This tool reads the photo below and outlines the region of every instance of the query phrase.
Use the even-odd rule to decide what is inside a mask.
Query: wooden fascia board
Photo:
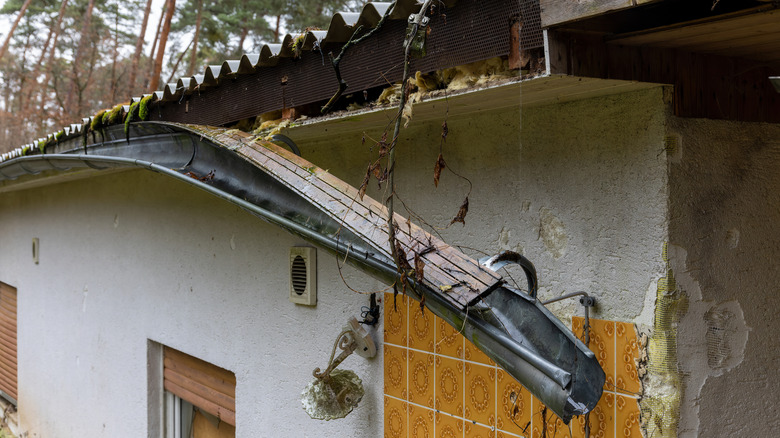
[[[563,0],[540,0],[541,16],[541,23],[543,28],[554,27],[563,24],[597,16],[616,11],[628,9],[644,4],[654,3],[660,0],[585,0],[581,1]]]

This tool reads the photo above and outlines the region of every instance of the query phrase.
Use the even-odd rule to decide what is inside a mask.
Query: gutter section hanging
[[[283,148],[236,130],[167,123],[142,123],[131,126],[130,143],[126,142],[122,126],[106,128],[105,141],[83,147],[79,137],[61,141],[56,147],[57,153],[16,157],[0,163],[0,181],[50,170],[60,171],[75,168],[143,168],[175,178],[213,194],[324,249],[347,259],[349,263],[389,284],[397,281],[397,270],[391,256],[386,227],[386,210],[380,203],[367,197],[359,199],[358,190]],[[605,375],[592,352],[537,300],[535,296],[507,287],[501,276],[413,224],[406,226],[406,219],[395,214],[396,223],[402,224],[396,236],[413,267],[415,255],[425,262],[424,277],[413,281],[408,293],[416,300],[423,300],[428,309],[454,327],[522,384],[565,422],[594,408],[601,395]],[[528,276],[529,291],[535,290],[535,272]],[[534,267],[523,257],[520,261],[527,274]],[[496,270],[501,260],[494,260]]]

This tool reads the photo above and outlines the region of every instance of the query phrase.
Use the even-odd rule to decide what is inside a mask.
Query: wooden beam
[[[660,0],[584,0],[580,1],[562,0],[540,0],[541,16],[541,23],[543,28],[551,27],[565,23],[579,20],[605,14],[610,12],[633,8],[639,5],[655,2]]]
[[[698,53],[671,48],[626,46],[604,42],[600,36],[548,31],[550,74],[561,74],[589,78],[613,79],[674,85],[674,111],[677,116],[760,122],[780,123],[780,94],[776,93],[767,78],[780,75],[780,68],[762,62],[740,58]]]

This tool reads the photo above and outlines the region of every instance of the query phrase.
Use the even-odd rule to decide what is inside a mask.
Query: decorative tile
[[[604,388],[611,391],[615,391],[615,322],[590,318],[590,341],[589,348],[593,351],[606,375],[606,379]],[[583,332],[583,317],[572,317],[572,329],[576,335],[580,336]]]
[[[584,318],[577,316],[572,316],[572,331],[576,337],[584,343],[585,341],[585,334],[583,325],[584,323]],[[594,321],[591,318],[590,321]]]
[[[614,394],[604,393],[602,398],[594,409],[589,413],[588,418],[590,426],[590,438],[614,438],[614,428],[613,418],[614,407],[609,407],[614,405]],[[586,438],[585,430],[586,416],[582,415],[573,418],[571,422],[572,432],[572,438]],[[609,400],[604,398],[609,395]]]
[[[461,335],[451,326],[441,318],[435,317],[436,334],[435,338],[436,342],[436,353],[443,355],[460,359],[464,359],[464,346],[463,346],[465,338]]]
[[[409,414],[408,419],[409,438],[426,438],[434,436],[434,411],[409,404],[408,410]]]
[[[438,410],[462,417],[463,413],[463,362],[454,359],[441,357],[435,357],[436,368],[435,407]]]
[[[515,434],[525,436],[531,429],[530,424],[532,415],[532,397],[529,391],[520,385],[513,377],[500,368],[497,372],[498,391],[497,395],[498,399],[498,405],[497,426],[499,430],[503,430]]]
[[[434,316],[430,310],[423,311],[418,305],[411,304],[409,311],[408,346],[412,348],[434,353],[434,342],[435,326]]]
[[[495,438],[496,434],[495,430],[484,426],[467,421],[465,421],[465,438]]]
[[[390,345],[384,345],[384,393],[404,400],[407,400],[407,349],[397,347]]]
[[[604,393],[602,397],[590,414],[590,437],[595,438],[611,438],[615,436],[615,420],[614,416],[615,408],[615,395],[608,393]],[[584,436],[584,421],[577,424],[583,428],[576,431],[581,435],[573,435],[576,436]]]
[[[634,325],[630,323],[620,322],[615,322],[616,345],[617,357],[616,380],[616,391],[624,391],[633,394],[639,394],[641,391],[641,386],[636,367],[636,361],[640,356],[638,338]]]
[[[465,363],[465,408],[464,419],[475,421],[484,425],[496,426],[496,415],[495,411],[496,399],[495,392],[496,372],[495,368],[469,363]]]
[[[398,295],[394,306],[394,299],[392,293],[386,293],[384,297],[384,342],[401,346],[407,346],[407,311],[409,298],[401,294]]]
[[[464,428],[464,424],[463,420],[454,417],[445,413],[441,413],[437,412],[435,415],[435,419],[436,437],[441,438],[463,438]]]
[[[495,365],[495,363],[484,353],[475,346],[472,342],[467,339],[464,339],[465,347],[465,353],[464,351],[465,360],[482,363],[488,365]]]
[[[407,408],[408,404],[404,402],[385,396],[384,399],[384,434],[385,438],[407,438]]]
[[[616,425],[618,436],[623,437],[642,437],[639,421],[640,415],[640,411],[638,401],[631,397],[627,397],[620,395],[616,395]]]
[[[538,399],[532,396],[532,408],[533,416],[531,433],[527,436],[534,438],[564,436],[569,437],[569,430],[568,426],[564,424],[562,420],[550,410],[545,407]]]
[[[434,379],[435,371],[433,355],[409,350],[408,353],[408,365],[409,381],[408,400],[411,402],[429,407],[434,409]]]

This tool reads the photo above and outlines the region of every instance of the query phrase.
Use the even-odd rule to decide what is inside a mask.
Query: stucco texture
[[[128,171],[32,190],[4,193],[0,197],[0,279],[18,288],[19,316],[19,414],[22,428],[32,436],[147,437],[147,405],[156,401],[147,399],[147,339],[165,344],[234,372],[237,379],[236,399],[237,437],[374,436],[381,435],[382,369],[381,353],[371,360],[351,356],[340,367],[354,370],[362,379],[367,393],[357,409],[344,420],[326,422],[309,419],[298,400],[315,367],[325,368],[334,340],[350,316],[359,316],[361,306],[368,305],[368,297],[349,291],[340,280],[335,259],[321,251],[318,260],[319,298],[316,308],[296,305],[288,301],[288,248],[304,242],[210,195],[163,176],[143,171]],[[368,290],[379,285],[347,267],[345,277],[357,288]],[[33,264],[30,249],[32,237],[40,238],[40,265]]]
[[[679,287],[688,297],[690,304],[679,325],[678,345],[681,372],[686,377],[679,436],[773,436],[780,425],[776,412],[780,397],[780,384],[777,377],[777,364],[780,360],[780,320],[775,302],[779,279],[776,259],[780,250],[780,237],[777,226],[780,218],[780,125],[670,118],[669,133],[679,139],[677,149],[670,159],[670,244],[670,261],[676,272]]]
[[[662,87],[653,89],[579,101],[520,109],[521,95],[517,107],[492,112],[456,114],[447,118],[448,134],[442,150],[447,166],[470,180],[473,185],[465,227],[458,223],[447,228],[469,190],[469,183],[445,169],[437,189],[433,181],[433,169],[440,149],[442,125],[447,107],[445,102],[436,103],[442,117],[430,123],[411,123],[399,138],[396,192],[405,205],[436,228],[448,243],[463,246],[465,252],[477,258],[510,249],[522,253],[534,263],[539,273],[541,299],[549,299],[568,292],[584,290],[598,298],[592,315],[604,319],[634,321],[642,312],[647,294],[652,292],[652,282],[664,273],[660,253],[667,234],[667,175],[664,142],[665,107]],[[347,122],[338,142],[326,131],[321,139],[300,145],[305,156],[355,186],[360,185],[369,162],[378,154],[370,139],[381,139],[383,128],[366,127],[366,144],[361,145],[364,130],[350,127]],[[573,314],[582,315],[582,307],[573,300],[551,306],[565,321]],[[378,191],[374,179],[368,193],[381,200],[387,196],[386,184]],[[524,275],[519,269],[510,271],[524,289]],[[397,207],[402,214],[407,214],[403,205]]]

